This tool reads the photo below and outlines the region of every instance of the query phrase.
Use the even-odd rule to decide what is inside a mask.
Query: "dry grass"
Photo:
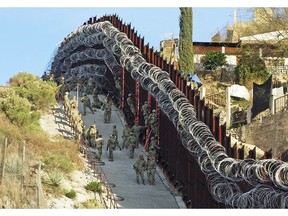
[[[49,140],[49,136],[37,125],[33,125],[29,128],[20,128],[12,124],[3,113],[0,113],[0,159],[2,159],[2,155],[4,139],[8,138],[8,144],[6,158],[6,162],[11,164],[10,169],[12,165],[16,167],[17,164],[10,163],[15,156],[22,158],[21,152],[24,142],[26,147],[25,158],[25,164],[23,168],[24,184],[25,184],[33,187],[27,187],[24,191],[20,189],[21,183],[19,176],[15,175],[9,175],[5,170],[5,180],[2,186],[0,186],[0,205],[6,208],[35,208],[35,188],[32,186],[35,186],[36,175],[30,173],[34,171],[35,165],[37,164],[49,155],[58,153],[62,155],[73,164],[73,168],[77,170],[83,170],[85,167],[83,160],[79,155],[79,149],[74,140],[69,140],[59,137],[56,142]],[[52,192],[63,194],[61,188],[59,192],[51,191]],[[15,172],[20,170],[15,168]]]
[[[100,202],[94,199],[89,199],[81,203],[77,206],[75,206],[75,208],[84,209],[93,209],[97,208],[101,209],[105,209],[105,206]]]

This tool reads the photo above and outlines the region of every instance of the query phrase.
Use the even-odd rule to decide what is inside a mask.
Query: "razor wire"
[[[66,67],[71,64],[69,60],[62,60],[69,57],[71,61],[79,61],[81,55],[90,57],[91,47],[93,43],[93,38],[97,38],[96,43],[100,43],[102,38],[102,43],[106,50],[119,58],[120,63],[130,73],[132,78],[139,81],[143,88],[151,93],[158,103],[161,110],[174,125],[184,146],[196,160],[202,172],[205,174],[209,189],[211,194],[216,201],[223,203],[228,207],[239,208],[283,208],[288,207],[288,193],[286,192],[288,188],[288,164],[280,160],[274,159],[257,160],[251,159],[247,159],[241,160],[228,157],[226,150],[215,138],[208,127],[204,122],[197,120],[194,108],[186,97],[177,87],[170,78],[168,73],[164,71],[152,64],[146,62],[138,48],[134,46],[132,42],[125,33],[121,32],[109,22],[106,21],[80,27],[73,33],[69,34],[59,50],[55,56],[56,68]],[[81,77],[85,74],[92,75],[86,71],[84,65],[74,69],[70,68],[70,74],[76,74]],[[242,192],[237,183],[245,182],[250,184],[253,188],[246,192]],[[76,54],[72,53],[80,46],[86,46],[89,48],[81,53]]]

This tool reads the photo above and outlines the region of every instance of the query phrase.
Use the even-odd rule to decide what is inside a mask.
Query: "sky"
[[[144,39],[145,44],[149,43],[150,47],[159,50],[160,39],[161,40],[173,37],[178,39],[179,35],[179,6],[193,6],[193,41],[198,42],[210,42],[212,36],[218,29],[222,29],[228,24],[233,24],[233,15],[235,7],[223,3],[218,5],[208,4],[190,5],[186,3],[178,6],[174,4],[159,3],[154,7],[153,1],[149,4],[137,5],[128,3],[136,1],[116,1],[124,3],[121,6],[111,3],[107,6],[102,4],[84,4],[86,0],[82,0],[82,5],[75,5],[71,2],[64,4],[39,4],[38,1],[31,0],[24,4],[25,1],[19,1],[11,0],[9,4],[0,3],[0,25],[1,29],[0,38],[0,85],[5,85],[9,79],[20,71],[27,72],[40,76],[42,76],[51,61],[58,44],[62,42],[64,37],[79,27],[91,17],[116,14],[126,23],[130,23]],[[142,2],[147,3],[147,1]]]

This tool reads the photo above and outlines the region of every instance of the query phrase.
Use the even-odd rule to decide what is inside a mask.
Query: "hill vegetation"
[[[52,177],[56,173],[60,173],[61,178],[75,170],[82,169],[84,165],[82,160],[79,156],[79,149],[74,140],[70,140],[59,137],[55,140],[51,140],[47,134],[41,128],[39,122],[41,115],[51,111],[51,109],[56,103],[55,96],[57,89],[56,83],[42,81],[40,78],[28,73],[21,72],[10,79],[8,86],[0,87],[0,144],[1,162],[0,166],[1,174],[1,179],[0,191],[1,195],[0,202],[2,208],[32,208],[36,205],[34,201],[36,196],[35,193],[35,171],[38,164],[42,164],[42,169],[47,175]],[[44,188],[47,192],[53,192],[52,188],[56,186],[52,184],[46,184]],[[4,145],[6,139],[7,146]],[[44,178],[41,182],[45,183]]]

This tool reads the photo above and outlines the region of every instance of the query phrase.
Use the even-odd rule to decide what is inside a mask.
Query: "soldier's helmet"
[[[147,104],[149,102],[145,101],[144,103]]]
[[[118,77],[118,80],[121,80],[121,77]]]
[[[151,111],[154,113],[156,113],[156,110],[154,109]]]
[[[155,137],[151,137],[151,140],[155,140]]]
[[[87,96],[86,92],[84,95],[85,96]]]
[[[112,138],[113,136],[113,134],[110,134],[109,137]]]
[[[131,93],[127,95],[130,97],[133,95]]]
[[[69,92],[65,92],[65,95],[68,95]]]

